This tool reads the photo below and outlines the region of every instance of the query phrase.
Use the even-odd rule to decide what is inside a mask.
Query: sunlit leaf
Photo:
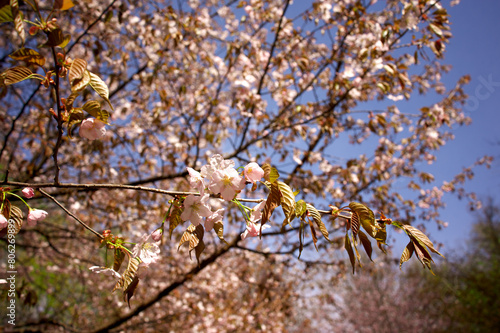
[[[270,186],[270,192],[266,201],[266,203],[263,209],[263,211],[261,221],[261,228],[268,221],[274,210],[276,208],[281,205],[281,199],[282,195],[278,185],[277,183],[271,183]]]
[[[130,285],[134,281],[140,262],[141,262],[139,258],[130,258],[128,264],[127,268],[124,272],[121,277],[118,281],[113,290],[114,291],[117,289],[123,289],[125,292]]]
[[[377,233],[377,228],[375,225],[375,219],[374,214],[369,208],[364,205],[360,203],[354,202],[350,202],[349,207],[353,213],[357,213],[359,216],[359,220],[364,229],[366,230],[369,236],[375,238]]]
[[[352,215],[350,222],[350,225],[352,232],[353,235],[356,236],[359,230],[360,224],[359,214],[357,212],[353,212]]]
[[[304,200],[300,200],[296,202],[295,207],[295,213],[296,217],[300,217],[304,214],[306,213],[307,209],[307,205],[305,201]]]
[[[126,289],[123,291],[124,300],[128,305],[130,309],[130,299],[133,297],[136,290],[138,286],[139,280],[139,279],[138,275],[135,275],[133,279]]]
[[[400,261],[400,270],[401,268],[403,263],[408,261],[412,256],[414,252],[414,248],[413,243],[414,242],[410,241],[405,248],[402,254]]]
[[[73,0],[55,0],[54,3],[53,9],[57,10],[58,9],[62,11],[68,10],[74,6],[74,3],[71,1]]]
[[[71,39],[71,35],[69,34],[64,34],[63,36],[63,40],[58,46],[58,47],[63,48],[65,48],[69,43]]]
[[[316,251],[318,251],[317,242],[318,239],[317,238],[316,232],[314,228],[314,226],[311,220],[309,220],[309,224],[314,245],[316,249]]]
[[[280,181],[277,181],[278,186],[281,193],[281,204],[285,217],[283,224],[284,227],[287,224],[291,225],[291,221],[295,218],[295,197],[290,187],[286,184]]]
[[[350,261],[353,271],[353,275],[355,272],[355,258],[351,243],[350,238],[346,232],[344,246],[349,256]]]
[[[224,226],[223,221],[217,221],[216,223],[215,221],[213,228],[216,234],[220,240],[226,244],[228,244],[227,243],[223,236]]]
[[[186,231],[183,234],[179,242],[178,249],[179,250],[182,245],[187,242],[188,243],[190,244],[193,233],[196,227],[192,224],[190,224]]]
[[[18,207],[11,204],[10,209],[9,220],[13,220],[14,222],[14,232],[13,234],[15,235],[20,231],[23,224],[23,214],[22,210]]]
[[[97,119],[98,119],[107,124],[108,124],[108,119],[110,115],[108,111],[104,110],[102,110],[99,102],[94,100],[92,100],[85,103],[82,108],[84,110]]]
[[[22,12],[19,11],[19,7],[18,0],[10,0],[10,4],[11,12],[14,22],[14,26],[16,31],[20,37],[22,41],[23,46],[25,42],[25,32],[24,27],[23,16]]]
[[[314,221],[322,234],[327,241],[331,242],[329,238],[329,233],[321,219],[321,215],[320,214],[315,207],[309,204],[306,204],[307,210],[307,211]]]
[[[69,117],[67,123],[69,136],[71,137],[72,133],[72,130],[74,126],[79,124],[85,119],[85,115],[82,110],[81,108],[72,108],[69,114]]]
[[[271,182],[269,183],[274,183],[279,177],[279,172],[273,167],[272,167],[267,163],[266,163],[262,165],[262,169],[264,170],[264,178],[265,180]]]
[[[83,73],[82,78],[78,79],[75,79],[71,85],[71,91],[74,92],[78,92],[83,90],[90,82],[90,77],[89,72],[85,70]]]
[[[362,244],[364,249],[370,260],[372,260],[372,256],[371,258],[372,252],[372,246],[370,241],[367,236],[363,231],[359,230],[358,235],[358,237]]]
[[[18,66],[13,68],[8,69],[1,75],[4,79],[5,86],[6,85],[11,85],[22,81],[29,78],[33,73],[29,68],[22,66]]]
[[[22,48],[18,50],[9,55],[9,57],[15,60],[21,61],[25,61],[31,64],[36,64],[42,67],[45,63],[45,59],[41,54],[34,50],[27,48]]]
[[[412,239],[412,236],[415,240],[424,245],[431,251],[443,257],[444,257],[442,254],[435,249],[433,244],[425,234],[418,229],[410,225],[402,225],[402,226],[405,231]]]
[[[104,81],[98,76],[96,74],[89,72],[90,78],[90,86],[107,102],[110,106],[113,111],[113,106],[112,106],[110,101],[109,100],[109,91],[108,87]]]
[[[1,8],[0,9],[0,23],[11,22],[14,20],[11,9],[10,5],[6,5]]]
[[[87,68],[87,63],[86,61],[82,59],[77,58],[75,59],[74,59],[70,66],[68,75],[68,79],[71,85],[73,85],[73,82],[78,79],[82,79],[83,75]]]

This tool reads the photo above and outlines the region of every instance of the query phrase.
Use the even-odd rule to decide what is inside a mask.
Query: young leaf
[[[345,238],[345,245],[344,243],[345,248],[348,253],[350,261],[352,266],[353,272],[354,275],[355,271],[355,260],[354,253],[352,248],[350,239],[348,235],[348,233],[346,233]]]
[[[73,85],[73,81],[77,80],[82,78],[87,67],[87,63],[86,61],[82,59],[78,58],[74,59],[70,67],[68,75],[68,79],[70,84]]]
[[[414,248],[413,243],[414,242],[410,241],[405,248],[402,254],[400,261],[400,270],[401,268],[403,263],[409,260],[412,256],[414,252]]]
[[[95,74],[91,72],[89,72],[90,78],[90,86],[108,103],[112,110],[114,110],[109,99],[109,91],[108,87],[104,81],[98,76]]]
[[[281,199],[281,205],[285,216],[285,220],[283,222],[283,228],[288,223],[291,227],[291,222],[295,217],[295,197],[290,187],[286,184],[280,181],[277,181],[278,186],[281,193],[282,194]]]
[[[11,85],[22,81],[29,78],[33,73],[29,68],[22,66],[18,66],[6,70],[1,76],[5,79],[4,80],[5,85]]]
[[[83,73],[82,77],[80,79],[76,79],[72,82],[71,86],[71,90],[73,93],[82,91],[90,82],[90,77],[89,72],[85,70]]]
[[[62,11],[68,10],[74,6],[74,3],[71,1],[73,0],[55,0],[54,3],[53,9],[56,10],[58,9]]]
[[[360,224],[359,214],[356,212],[352,212],[351,221],[350,220],[350,225],[352,232],[353,236],[356,236],[359,230]]]
[[[311,231],[311,233],[314,245],[317,251],[318,251],[317,242],[318,239],[317,238],[316,232],[314,228],[313,224],[311,220],[309,220],[309,224]]]
[[[23,16],[22,12],[19,11],[19,7],[18,0],[10,0],[11,13],[13,18],[14,18],[14,23],[15,29],[20,37],[22,41],[23,46],[25,42],[25,32],[24,27]]]
[[[363,231],[359,230],[358,235],[359,240],[360,240],[363,247],[369,258],[369,259],[373,261],[371,256],[372,254],[372,246],[370,241],[367,236]]]
[[[60,28],[56,28],[56,29],[50,31],[47,36],[48,38],[47,42],[42,46],[54,47],[59,46],[65,41],[65,37],[61,29]]]
[[[113,270],[118,272],[125,257],[125,253],[119,248],[115,248],[114,253],[114,257]]]
[[[89,113],[91,115],[105,123],[108,124],[108,119],[110,115],[106,110],[102,110],[99,102],[94,100],[92,100],[87,102],[83,105],[82,109]]]
[[[178,251],[182,245],[187,242],[190,244],[191,244],[191,239],[194,231],[196,227],[192,224],[190,224],[186,231],[183,234],[180,241],[178,247]]]
[[[176,205],[174,205],[170,215],[169,222],[169,236],[170,240],[173,232],[176,227],[184,222],[180,217],[182,213],[183,209],[180,207]]]
[[[1,8],[0,9],[0,23],[11,22],[14,20],[11,9],[10,5],[6,5]]]
[[[213,228],[216,234],[220,240],[226,244],[228,244],[225,240],[223,236],[223,227],[224,229],[223,221],[217,221],[216,223],[215,221]]]
[[[133,296],[137,287],[139,282],[139,278],[138,275],[135,275],[133,279],[126,289],[123,291],[124,300],[128,305],[130,309],[130,300]]]
[[[263,210],[261,221],[261,228],[268,221],[274,210],[276,208],[281,205],[281,199],[282,195],[278,185],[277,183],[271,183],[270,186],[271,191],[270,192]]]
[[[22,210],[18,207],[11,204],[10,209],[9,219],[14,220],[14,235],[16,235],[20,230],[23,224],[23,214]]]
[[[21,61],[25,61],[30,64],[36,64],[42,67],[45,63],[45,59],[41,54],[34,50],[27,48],[22,48],[18,50],[9,55],[9,57],[15,60]]]
[[[408,235],[411,238],[417,241],[421,244],[426,246],[429,250],[443,257],[444,257],[442,254],[435,249],[433,244],[425,234],[423,233],[418,229],[410,225],[402,225],[402,227]]]
[[[266,163],[262,165],[262,169],[264,170],[264,179],[269,182],[272,183],[273,183],[279,178],[279,174],[277,170],[273,167],[272,167],[267,163]]]
[[[377,229],[375,225],[375,220],[374,213],[368,208],[364,205],[360,203],[354,202],[349,203],[349,207],[353,213],[357,213],[359,216],[359,220],[361,224],[371,237],[375,238],[377,233]]]
[[[320,214],[315,207],[309,204],[306,204],[307,210],[310,216],[312,217],[316,224],[319,228],[324,237],[327,241],[331,242],[329,238],[329,233],[321,219],[321,215]]]
[[[305,201],[301,199],[302,200],[297,201],[295,205],[295,213],[296,217],[300,217],[306,213],[307,209],[307,205]]]
[[[130,258],[129,261],[127,269],[124,272],[121,277],[118,281],[113,290],[114,291],[117,289],[123,289],[125,292],[129,286],[134,282],[138,268],[139,268],[140,260],[139,258]]]

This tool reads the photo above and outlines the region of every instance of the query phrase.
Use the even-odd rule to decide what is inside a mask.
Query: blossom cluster
[[[195,226],[199,225],[205,217],[204,227],[207,231],[211,230],[217,221],[221,221],[223,217],[224,209],[212,210],[209,204],[210,195],[219,196],[226,201],[232,201],[239,192],[243,190],[246,184],[254,184],[262,179],[264,175],[264,171],[256,162],[250,162],[244,167],[242,172],[237,171],[234,161],[226,160],[220,155],[216,154],[211,157],[208,164],[203,166],[199,172],[189,167],[186,168],[189,174],[188,180],[192,188],[196,189],[200,195],[191,194],[186,197],[183,204],[184,208],[180,218],[185,221],[189,220]],[[243,239],[249,236],[258,236],[260,231],[260,226],[256,222],[260,219],[265,202],[263,201],[253,209],[247,221],[247,229],[242,236]]]
[[[22,198],[17,195],[13,194],[20,199],[27,205],[29,209],[29,213],[27,217],[27,226],[35,226],[39,220],[40,221],[46,218],[48,214],[46,211],[30,207]],[[28,199],[34,197],[34,189],[29,187],[22,189],[23,196]],[[4,214],[2,213],[0,208],[0,231],[8,226],[8,221]],[[2,209],[4,203],[2,201]],[[4,192],[11,194],[10,192]]]

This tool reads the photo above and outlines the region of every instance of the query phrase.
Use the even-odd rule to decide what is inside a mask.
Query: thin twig
[[[51,200],[57,205],[70,216],[73,218],[88,230],[95,234],[98,238],[104,239],[104,236],[99,233],[87,225],[71,212],[68,210],[60,203],[53,197],[42,189],[38,189],[42,195],[43,195]]]

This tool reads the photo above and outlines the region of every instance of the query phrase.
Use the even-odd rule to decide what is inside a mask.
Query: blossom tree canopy
[[[184,1],[155,0],[133,1],[12,0],[0,3],[2,57],[0,80],[1,151],[0,235],[16,234],[21,276],[33,286],[20,291],[29,306],[45,300],[47,314],[67,297],[94,305],[88,308],[66,304],[67,312],[55,311],[49,321],[27,307],[24,324],[100,331],[136,329],[154,330],[147,321],[168,322],[172,330],[188,327],[195,331],[258,330],[281,332],[290,325],[308,326],[307,321],[298,323],[294,304],[298,297],[295,273],[289,262],[313,264],[315,259],[339,272],[362,265],[360,248],[372,259],[372,242],[385,252],[388,227],[395,227],[410,238],[399,263],[403,264],[413,256],[431,270],[432,253],[441,255],[425,233],[411,224],[433,221],[443,227],[439,214],[445,192],[455,193],[477,206],[475,195],[465,191],[462,184],[473,176],[473,168],[491,162],[487,155],[440,185],[423,166],[435,162],[437,150],[453,138],[454,129],[471,121],[461,110],[467,96],[462,88],[470,79],[463,76],[452,88],[444,85],[441,78],[451,69],[443,61],[451,35],[446,0],[361,1],[194,0]],[[430,105],[406,102],[418,95],[429,96]],[[255,299],[225,294],[233,289],[254,295]],[[101,290],[112,290],[122,290],[123,300]],[[96,315],[91,308],[99,308],[98,321],[89,320]],[[187,243],[189,257],[181,250]],[[343,257],[336,249],[346,249]]]

